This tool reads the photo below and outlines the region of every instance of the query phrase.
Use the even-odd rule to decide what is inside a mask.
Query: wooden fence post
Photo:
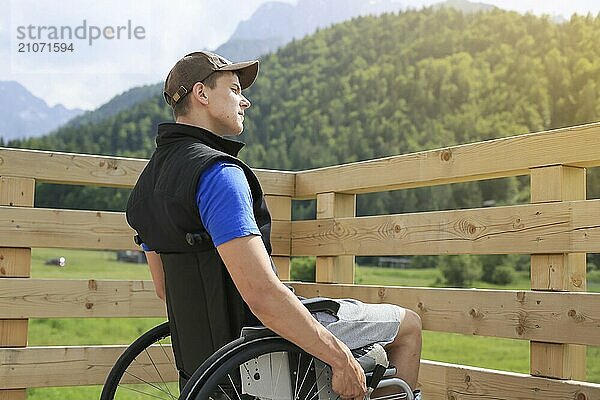
[[[338,283],[353,284],[355,272],[355,256],[351,255],[345,255],[336,257],[318,256],[316,259],[316,283]],[[332,193],[317,194],[317,219],[322,219],[340,217],[351,217],[355,216],[356,210],[356,195],[352,194]]]
[[[291,224],[291,208],[292,206],[291,197],[285,196],[265,195],[266,202],[273,221],[279,221]],[[274,255],[272,258],[277,268],[280,280],[285,281],[290,281],[290,256],[282,256]],[[290,254],[291,250],[291,235],[288,235],[288,250],[287,254]],[[290,232],[291,234],[291,225],[289,225]]]
[[[33,207],[34,201],[35,180],[27,178],[17,178],[0,176],[0,205],[4,206],[27,207]],[[0,279],[15,277],[29,277],[31,266],[31,248],[16,248],[0,247]],[[14,319],[4,320],[0,319],[0,347],[27,347],[28,323],[28,319]],[[0,400],[22,400],[26,398],[26,389],[0,390]]]
[[[586,291],[586,253],[581,253],[562,254],[531,255],[531,290],[560,291]],[[585,380],[586,374],[586,346],[569,344],[549,343],[530,341],[530,370],[532,375],[563,379]],[[531,203],[554,202],[586,199],[586,169],[582,168],[558,165],[553,166],[531,169]]]

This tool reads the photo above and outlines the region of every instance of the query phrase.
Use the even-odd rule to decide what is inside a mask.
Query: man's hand
[[[362,368],[349,351],[348,352],[348,358],[346,363],[341,366],[336,367],[332,367],[332,390],[344,399],[358,399],[362,400],[367,392],[366,381],[365,375]]]

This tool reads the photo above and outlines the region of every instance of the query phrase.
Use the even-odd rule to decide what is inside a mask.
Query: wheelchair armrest
[[[303,305],[307,308],[310,313],[323,312],[329,312],[336,314],[340,307],[339,303],[329,299],[323,298],[312,298],[308,299],[300,299]],[[266,337],[278,336],[278,335],[266,327],[261,325],[261,326],[242,327],[241,336],[250,339]]]
[[[335,315],[338,311],[340,307],[339,303],[330,299],[322,298],[310,298],[306,299],[301,299],[302,304],[307,308],[309,312],[313,313],[320,312],[329,312]]]
[[[241,331],[241,337],[248,339],[254,339],[266,337],[274,337],[279,336],[274,332],[265,326],[259,325],[261,326],[255,326],[243,327]]]

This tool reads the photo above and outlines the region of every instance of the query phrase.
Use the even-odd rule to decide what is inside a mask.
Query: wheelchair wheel
[[[247,341],[237,340],[234,345],[225,347],[216,353],[196,371],[182,391],[180,398],[190,400],[211,399],[215,400],[228,399],[244,400],[249,399],[275,399],[284,400],[299,399],[333,399],[337,398],[330,389],[331,372],[329,367],[317,359],[309,355],[291,343],[279,337],[265,337]]]
[[[180,400],[249,400],[253,399],[266,400],[340,400],[339,396],[331,390],[331,370],[329,366],[305,352],[295,345],[277,336],[264,336],[266,337],[247,338],[243,337],[225,346],[215,353],[197,369],[181,392]],[[378,387],[394,387],[402,393],[380,397],[382,399],[391,400],[402,399],[413,400],[413,393],[405,382],[390,375],[386,373]]]
[[[99,400],[140,399],[179,399],[178,375],[169,341],[170,337],[170,331],[167,321],[149,330],[132,343],[119,358],[108,375]]]

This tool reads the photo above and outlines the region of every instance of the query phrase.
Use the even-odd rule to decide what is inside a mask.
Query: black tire
[[[172,352],[165,350],[166,341],[171,338],[168,321],[149,330],[133,342],[120,356],[108,375],[101,394],[100,400],[110,400],[129,399],[132,393],[137,394],[135,398],[162,399],[178,399],[179,391],[177,382],[169,383],[165,381],[165,370],[169,371],[169,361],[172,366],[171,376],[176,369]],[[153,344],[160,347],[156,352],[161,361],[155,360],[148,350]]]

